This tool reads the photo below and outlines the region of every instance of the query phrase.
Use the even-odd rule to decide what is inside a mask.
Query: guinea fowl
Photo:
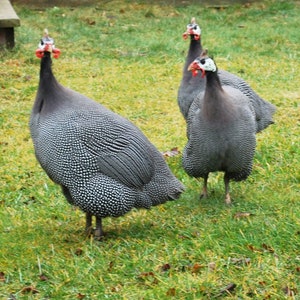
[[[198,24],[196,24],[195,18],[192,18],[191,23],[187,25],[187,29],[183,36],[185,40],[190,35],[190,44],[184,67],[183,71],[183,75],[178,92],[178,104],[181,112],[186,120],[187,118],[189,109],[196,96],[204,91],[205,85],[206,77],[203,78],[199,76],[195,77],[188,71],[188,67],[193,60],[200,55],[203,50],[201,42],[201,30]],[[256,128],[256,132],[259,132],[273,123],[272,116],[276,110],[275,106],[261,98],[243,79],[235,75],[224,70],[218,70],[218,74],[221,84],[231,86],[241,91],[248,97],[248,101],[250,101],[255,111]]]
[[[53,41],[46,32],[36,53],[41,59],[40,77],[38,90],[30,119],[30,129],[35,151],[36,157],[40,164],[52,181],[60,185],[64,195],[70,204],[77,206],[86,213],[86,230],[89,231],[92,225],[92,217],[96,216],[96,228],[94,234],[95,238],[99,239],[103,236],[102,223],[102,218],[110,216],[114,217],[123,215],[133,208],[149,208],[167,201],[178,199],[184,188],[180,181],[172,174],[162,155],[137,127],[124,118],[85,96],[63,86],[57,81],[52,71],[51,53],[58,58],[59,50],[53,46]]]
[[[222,85],[217,70],[215,62],[203,51],[202,55],[191,63],[188,69],[195,77],[200,69],[202,76],[206,76],[206,86],[204,92],[199,95],[193,102],[189,111],[187,122],[187,130],[188,142],[183,152],[183,166],[188,175],[196,178],[200,177],[204,178],[204,184],[201,197],[207,197],[207,184],[209,173],[219,171],[224,172],[225,193],[225,202],[230,205],[231,201],[229,190],[229,181],[232,180],[238,181],[246,179],[251,172],[256,143],[256,129],[255,114],[252,106],[247,97],[239,90],[230,86]]]

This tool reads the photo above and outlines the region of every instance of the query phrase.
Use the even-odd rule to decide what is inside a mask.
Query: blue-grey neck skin
[[[195,40],[193,34],[190,38],[190,44],[188,52],[183,70],[183,75],[178,92],[178,104],[181,112],[184,118],[187,119],[189,109],[192,103],[195,98],[200,92],[204,90],[205,86],[205,79],[200,76],[193,77],[192,72],[188,71],[188,67],[192,61],[200,55],[202,51],[201,39]]]
[[[235,110],[233,105],[231,101],[228,101],[228,96],[223,89],[221,84],[220,79],[216,70],[215,72],[206,72],[206,86],[204,95],[203,100],[203,104],[201,112],[202,116],[209,122],[220,127],[224,126],[230,122],[234,116]]]
[[[45,52],[41,60],[40,71],[40,78],[38,90],[37,94],[33,108],[33,113],[38,113],[44,115],[56,109],[62,104],[62,100],[65,97],[60,97],[62,87],[57,81],[52,71],[52,64],[51,53]]]

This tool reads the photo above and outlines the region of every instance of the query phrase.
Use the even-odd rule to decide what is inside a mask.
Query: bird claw
[[[204,199],[208,197],[207,192],[203,192],[201,193],[199,199],[200,197],[200,200]]]
[[[203,199],[207,198],[208,196],[207,187],[206,183],[203,187],[202,191],[200,195],[200,200]]]
[[[95,231],[93,227],[91,226],[89,226],[85,228],[85,234],[88,238],[89,237],[94,234],[94,230]]]
[[[94,240],[99,241],[100,241],[104,238],[104,234],[102,230],[98,228],[99,229],[95,229],[94,232]]]
[[[86,227],[85,231],[85,235],[88,237],[94,236],[94,240],[99,241],[103,239],[105,234],[103,232],[100,228],[96,229],[98,228],[94,228],[91,226],[87,227]]]
[[[228,194],[230,193],[226,194],[225,198],[225,202],[227,205],[231,205],[232,204],[230,194]]]

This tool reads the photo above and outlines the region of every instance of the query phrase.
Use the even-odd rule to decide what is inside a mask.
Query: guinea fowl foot
[[[102,227],[102,218],[96,216],[96,228],[94,232],[94,239],[98,241],[102,240],[104,236],[104,233]]]
[[[200,195],[200,200],[203,199],[207,198],[208,196],[207,189],[204,189],[203,187],[202,193]]]
[[[207,198],[208,194],[207,190],[208,174],[204,177],[204,185],[203,183],[202,193],[200,195],[200,200],[206,198]]]
[[[86,213],[86,220],[85,235],[88,237],[92,235],[93,234],[92,219],[92,215],[88,213]]]
[[[230,194],[228,193],[226,193],[225,198],[225,202],[227,205],[231,205],[232,204]]]
[[[227,205],[231,205],[232,204],[230,195],[229,182],[230,180],[226,173],[225,173],[224,177],[225,189],[225,202]]]
[[[104,237],[104,233],[102,227],[102,220],[101,218],[96,216],[96,227],[94,230],[92,224],[92,219],[93,215],[86,213],[86,225],[85,232],[86,236],[91,237],[89,236],[94,235],[94,239],[98,241],[102,239]]]

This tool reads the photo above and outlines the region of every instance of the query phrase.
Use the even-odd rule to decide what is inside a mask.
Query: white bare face
[[[197,59],[194,61],[199,67],[199,69],[207,71],[214,72],[217,70],[216,64],[214,62],[212,58],[206,57],[208,58]]]
[[[200,26],[195,22],[195,18],[192,18],[191,23],[190,22],[187,26],[186,32],[183,33],[183,37],[185,40],[189,36],[193,37],[194,40],[200,40],[201,32]]]
[[[44,50],[46,45],[50,45],[54,48],[55,48],[54,43],[54,39],[49,36],[48,31],[46,28],[44,31],[44,34],[38,46],[40,48],[38,49]]]
[[[193,24],[188,24],[187,27],[187,33],[188,31],[190,35],[191,34],[199,36],[201,35],[201,30],[199,25],[195,23],[191,23]]]

